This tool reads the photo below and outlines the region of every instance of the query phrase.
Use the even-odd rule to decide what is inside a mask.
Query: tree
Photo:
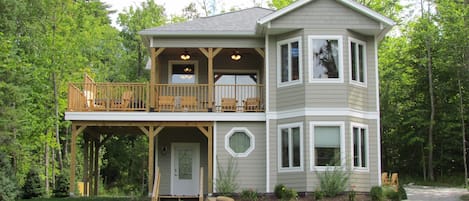
[[[269,2],[269,6],[274,8],[276,9],[280,9],[285,7],[296,1],[297,0],[272,0],[272,1],[270,4]]]

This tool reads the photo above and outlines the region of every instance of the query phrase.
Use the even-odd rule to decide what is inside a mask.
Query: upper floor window
[[[342,52],[342,36],[308,36],[309,50],[309,62],[310,82],[322,83],[339,82],[343,82]]]
[[[355,83],[361,85],[366,85],[366,56],[365,43],[354,39],[350,39],[350,67],[351,83]]]
[[[302,123],[295,123],[291,124],[283,125],[279,126],[279,131],[278,135],[279,137],[278,141],[279,145],[279,163],[280,168],[278,168],[282,171],[294,170],[292,171],[302,170],[302,157],[303,159],[302,153],[303,147]]]
[[[197,83],[197,62],[195,61],[170,61],[169,64],[169,79],[170,83],[175,84],[193,84]]]
[[[352,135],[352,145],[353,161],[353,165],[354,169],[359,170],[367,170],[368,166],[368,129],[366,125],[359,124],[353,123],[352,125],[351,123]]]
[[[279,78],[278,80],[279,86],[283,86],[297,83],[301,83],[301,42],[300,37],[286,40],[278,42],[278,72]]]
[[[311,167],[313,167],[319,170],[326,170],[327,167],[336,166],[342,166],[344,163],[345,154],[344,133],[344,122],[311,122],[311,149],[313,158]]]

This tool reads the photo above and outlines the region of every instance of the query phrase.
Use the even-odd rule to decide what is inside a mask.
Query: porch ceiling
[[[191,57],[198,58],[206,58],[198,48],[166,48],[161,55],[164,56],[169,56],[180,55],[183,51],[187,50],[191,56]],[[254,48],[223,48],[222,51],[215,57],[227,57],[231,55],[234,51],[238,51],[240,54],[245,55],[259,55]]]

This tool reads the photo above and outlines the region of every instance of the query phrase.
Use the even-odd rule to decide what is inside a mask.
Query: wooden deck
[[[159,84],[151,85],[147,83],[96,83],[91,80],[81,83],[73,83],[69,85],[68,102],[68,112],[92,112],[133,111],[162,112],[264,112],[264,85],[219,85],[197,84],[193,85],[181,84]],[[230,110],[226,110],[223,104],[223,100],[231,100]],[[209,95],[211,90],[212,96]]]

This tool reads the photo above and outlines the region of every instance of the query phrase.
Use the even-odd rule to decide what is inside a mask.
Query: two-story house
[[[96,83],[87,76],[84,83],[71,84],[69,94],[69,108],[65,115],[72,123],[72,134],[71,192],[75,189],[76,148],[77,138],[83,132],[85,153],[83,180],[93,192],[97,185],[97,151],[104,140],[99,134],[145,134],[149,141],[148,175],[149,191],[153,191],[154,177],[159,172],[159,193],[166,195],[197,195],[201,186],[204,194],[215,192],[218,166],[226,166],[231,157],[237,161],[238,175],[236,180],[240,187],[255,189],[261,192],[272,192],[275,185],[280,183],[299,191],[313,191],[318,189],[319,182],[317,174],[337,166],[351,172],[350,183],[359,191],[368,191],[372,186],[380,185],[380,130],[377,52],[377,45],[395,22],[352,0],[299,0],[289,6],[277,11],[261,8],[252,8],[144,30],[140,32],[151,54],[150,83]]]

